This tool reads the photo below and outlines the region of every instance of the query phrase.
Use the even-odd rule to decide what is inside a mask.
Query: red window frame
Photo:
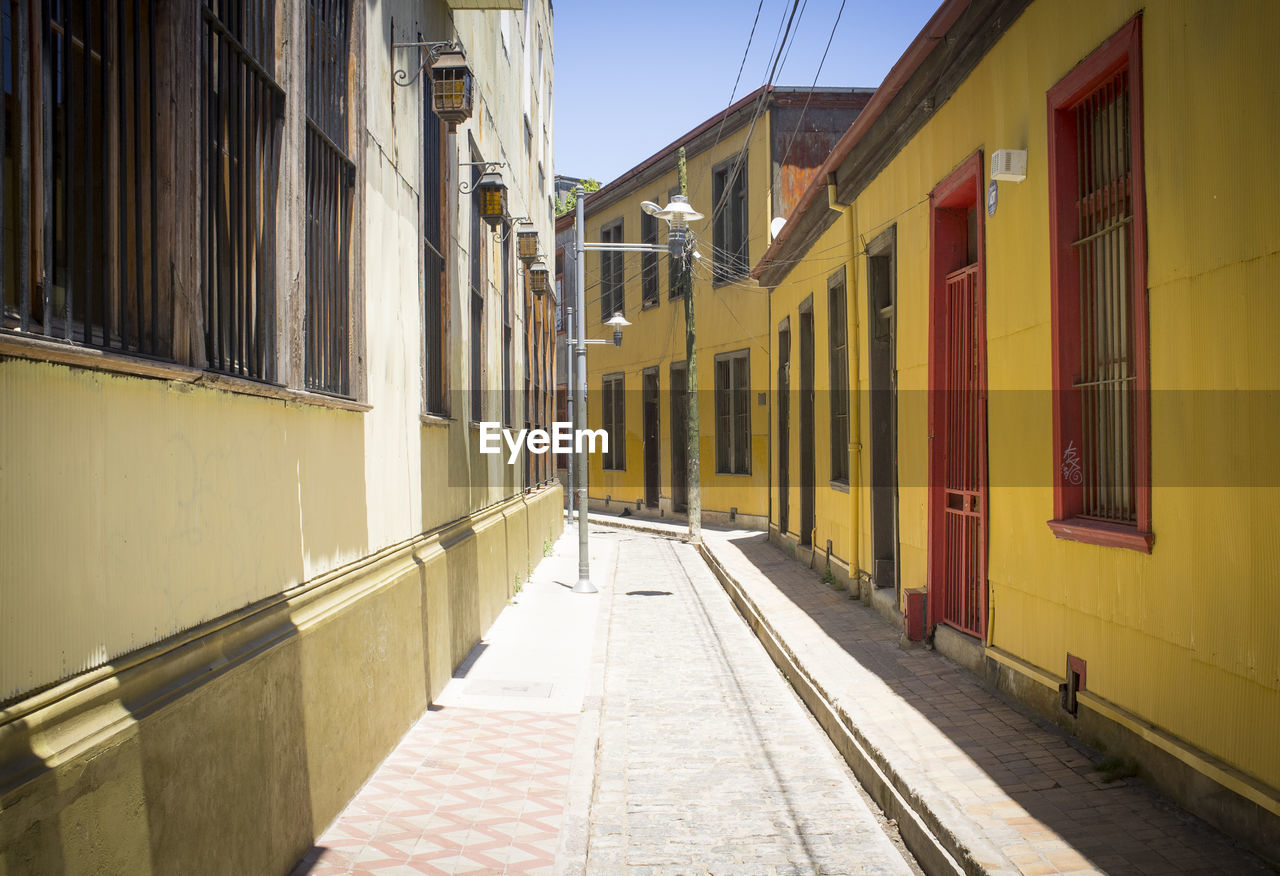
[[[1054,518],[1047,523],[1058,538],[1105,546],[1121,547],[1150,553],[1154,539],[1151,523],[1150,384],[1145,201],[1141,51],[1141,17],[1135,16],[1047,92],[1053,388],[1054,472]],[[1078,261],[1072,243],[1076,220],[1075,194],[1078,177],[1074,108],[1109,78],[1128,68],[1130,152],[1133,214],[1132,259],[1132,304],[1134,389],[1133,412],[1133,479],[1136,519],[1134,526],[1082,518],[1084,503],[1083,486],[1071,483],[1061,463],[1070,446],[1082,447],[1082,394],[1073,384],[1081,369],[1081,294]]]

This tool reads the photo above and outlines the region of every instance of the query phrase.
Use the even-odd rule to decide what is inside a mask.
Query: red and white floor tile
[[[435,874],[480,873],[544,874],[552,872],[579,715],[444,707],[426,712],[294,870],[294,876],[329,876],[333,874]]]

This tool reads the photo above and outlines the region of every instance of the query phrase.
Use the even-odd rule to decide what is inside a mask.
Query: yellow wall
[[[562,492],[554,487],[528,496],[521,495],[472,518],[371,555],[285,598],[275,598],[11,706],[0,733],[0,873],[172,873],[208,871],[210,860],[231,873],[288,872],[443,686],[510,596],[513,578],[523,579],[542,556],[543,542],[560,531]]]
[[[1045,92],[1140,9],[1135,2],[1039,0],[1022,15],[953,95],[817,245],[812,270],[807,258],[775,293],[774,323],[806,293],[825,298],[826,248],[850,256],[891,224],[897,227],[900,530],[902,587],[926,584],[928,320],[928,192],[977,149],[988,159],[996,148],[1028,149],[1027,180],[1000,184],[997,214],[985,220],[988,382],[990,644],[1061,678],[1068,652],[1088,660],[1087,689],[1273,788],[1280,788],[1280,752],[1273,740],[1280,721],[1280,643],[1265,626],[1280,613],[1275,540],[1267,533],[1280,519],[1280,491],[1270,445],[1280,423],[1280,410],[1261,393],[1224,395],[1225,390],[1274,390],[1280,381],[1280,353],[1272,335],[1280,320],[1280,214],[1269,153],[1280,140],[1280,126],[1269,108],[1280,86],[1267,36],[1280,31],[1280,7],[1266,2],[1239,4],[1226,19],[1214,6],[1187,1],[1147,5],[1142,25],[1151,382],[1154,550],[1149,554],[1057,540],[1044,523],[1052,516],[1051,359]],[[856,255],[850,287],[851,334],[865,311],[866,260]],[[869,549],[865,490],[856,503],[861,556]],[[819,328],[816,371],[824,372],[825,335]],[[865,352],[860,353],[861,390],[867,389]]]
[[[758,393],[768,386],[768,295],[750,280],[714,285],[711,278],[712,227],[709,219],[692,224],[701,258],[693,267],[698,371],[702,505],[705,510],[727,512],[735,506],[740,514],[766,517],[768,506],[768,425],[771,407],[757,405]],[[627,441],[625,471],[602,471],[600,455],[590,456],[589,485],[592,500],[608,496],[632,505],[644,496],[642,370],[658,366],[660,395],[661,494],[665,498],[671,495],[670,365],[686,361],[684,300],[669,298],[667,255],[659,255],[659,304],[641,310],[640,254],[625,254],[625,316],[633,324],[625,329],[621,349],[606,345],[588,346],[588,425],[601,428],[600,396],[602,376],[625,372]],[[750,354],[752,460],[750,476],[715,473],[714,362],[716,354],[745,349]],[[767,115],[756,124],[747,149],[747,177],[749,264],[760,258],[768,244],[768,227],[771,216],[769,128]],[[676,181],[675,170],[603,207],[593,208],[588,196],[585,240],[600,241],[602,227],[621,217],[626,242],[640,242],[641,200],[666,204]],[[688,199],[696,211],[712,215],[712,168],[738,155],[747,134],[746,128],[728,134],[715,147],[687,156]],[[587,253],[585,268],[586,336],[601,338],[613,336],[600,320],[600,253]],[[659,240],[665,242],[665,228],[660,227]]]
[[[857,447],[843,448],[851,460],[848,484],[838,484],[832,479],[831,414],[830,309],[829,280],[843,271],[846,293],[848,387],[856,386],[854,375],[858,373],[858,331],[860,312],[855,312],[857,285],[850,267],[848,219],[840,219],[818,239],[799,264],[773,292],[770,332],[770,385],[776,388],[779,363],[778,330],[785,318],[790,329],[790,438],[788,474],[789,534],[799,537],[801,525],[801,456],[808,444],[800,429],[800,306],[811,299],[814,337],[814,430],[815,528],[811,540],[825,560],[826,541],[832,541],[831,557],[837,566],[858,569],[858,555],[853,541],[854,499],[858,494]],[[780,477],[775,473],[770,486],[773,495],[771,525],[778,528],[781,497]],[[850,444],[855,442],[859,395],[850,397]],[[775,470],[781,464],[776,436],[771,451]],[[775,437],[778,430],[776,400],[771,424]]]

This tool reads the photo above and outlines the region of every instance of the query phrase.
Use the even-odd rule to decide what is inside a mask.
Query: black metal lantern
[[[537,257],[538,253],[538,239],[536,230],[530,230],[517,232],[518,248],[518,256],[522,262],[529,266]]]
[[[434,112],[454,130],[457,124],[471,118],[473,102],[473,75],[460,48],[442,53],[431,65],[432,83],[432,100]]]
[[[549,272],[545,265],[539,260],[532,263],[529,268],[529,286],[534,295],[540,298],[545,295],[548,289],[548,280]]]
[[[473,197],[479,198],[479,211],[482,219],[492,228],[496,228],[505,221],[507,204],[507,189],[499,172],[495,170],[489,170],[483,174],[473,190]]]

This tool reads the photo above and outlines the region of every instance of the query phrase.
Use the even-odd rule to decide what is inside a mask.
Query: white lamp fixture
[[[999,149],[992,154],[990,165],[990,178],[994,181],[1023,182],[1026,178],[1027,150],[1021,150]]]
[[[620,312],[615,312],[612,318],[608,320],[605,324],[614,327],[613,341],[615,345],[620,347],[622,336],[622,327],[631,325]]]

